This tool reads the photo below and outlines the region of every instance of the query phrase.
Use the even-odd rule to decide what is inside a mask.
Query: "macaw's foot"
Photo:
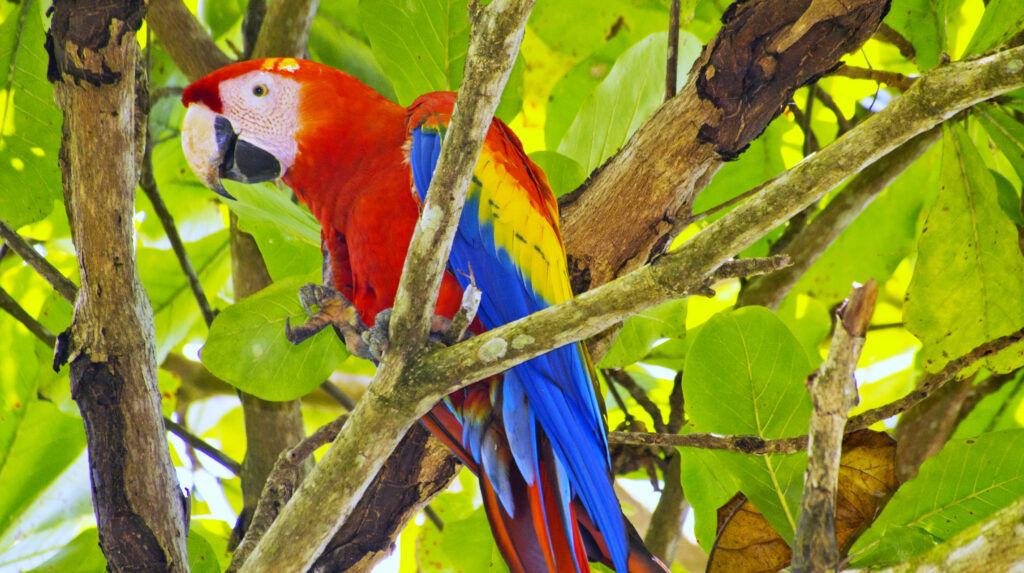
[[[429,339],[432,344],[440,346],[450,346],[470,336],[468,328],[473,321],[480,303],[481,293],[475,286],[470,285],[464,292],[462,303],[459,310],[452,319],[439,315],[433,315],[430,325]],[[389,331],[392,309],[386,309],[377,314],[374,320],[374,326],[364,330],[361,334],[361,340],[366,347],[373,360],[379,362],[389,347]]]
[[[297,327],[291,327],[290,321],[286,321],[286,337],[294,344],[299,344],[311,337],[329,325],[333,326],[337,334],[345,343],[350,353],[363,358],[371,359],[372,355],[362,338],[362,333],[368,330],[354,306],[341,293],[330,287],[312,283],[308,283],[299,289],[299,299],[310,318],[303,324]]]

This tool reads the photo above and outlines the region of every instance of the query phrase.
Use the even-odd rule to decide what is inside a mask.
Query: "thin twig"
[[[166,98],[178,98],[182,95],[184,90],[182,87],[174,86],[164,86],[150,91],[150,102],[154,104]],[[149,50],[147,45],[147,54]]]
[[[832,112],[836,119],[838,124],[838,135],[840,136],[854,127],[853,122],[846,118],[839,107],[831,96],[818,84],[814,84],[811,89],[819,101],[828,109]]]
[[[894,87],[904,92],[908,90],[919,78],[909,77],[899,73],[847,65],[843,65],[830,74],[855,79],[862,79],[869,80]]]
[[[143,158],[140,180],[140,186],[149,200],[165,232],[199,307],[207,327],[212,324],[215,314],[210,305],[197,273],[186,250],[173,218],[160,194],[153,173],[152,150],[152,142],[147,136],[147,143]]]
[[[908,60],[913,63],[916,63],[916,51],[912,43],[908,40],[900,33],[887,24],[883,22],[879,27],[874,36],[878,40],[888,43],[897,47],[900,53]]]
[[[354,410],[356,406],[356,402],[349,396],[332,382],[328,380],[323,382],[320,387],[323,391],[340,405],[347,410],[350,411]]]
[[[241,471],[241,464],[230,457],[201,438],[191,433],[183,426],[164,416],[164,423],[168,431],[176,435],[194,449],[202,452],[236,475],[239,475]]]
[[[728,208],[756,194],[766,187],[771,181],[771,179],[745,192],[706,210],[700,213],[694,214],[689,217],[687,224],[698,221],[720,211]]]
[[[723,436],[712,434],[687,434],[683,435],[628,432],[609,432],[609,443],[658,446],[692,447],[704,449],[715,449],[756,455],[775,454],[790,454],[806,449],[807,435],[768,440],[755,436]],[[992,340],[977,347],[967,354],[949,362],[942,371],[928,376],[920,386],[902,398],[888,404],[864,412],[849,419],[844,433],[850,433],[867,428],[876,423],[905,411],[951,380],[964,369],[980,359],[990,356],[1024,339],[1024,327],[1016,332]]]
[[[0,308],[7,312],[15,319],[20,322],[34,335],[50,347],[53,348],[56,342],[56,336],[43,325],[27,313],[9,293],[0,287]]]
[[[651,417],[655,431],[658,433],[667,433],[667,429],[659,409],[629,374],[620,368],[605,369],[604,373],[609,382],[613,381],[627,390],[633,398],[647,413]],[[609,383],[609,387],[613,386]]]
[[[666,76],[665,95],[664,100],[667,101],[676,95],[677,82],[678,52],[681,0],[672,0],[668,32],[667,61]]]
[[[42,256],[26,241],[0,219],[0,238],[30,266],[52,285],[62,297],[74,305],[78,292],[78,287],[66,277]]]

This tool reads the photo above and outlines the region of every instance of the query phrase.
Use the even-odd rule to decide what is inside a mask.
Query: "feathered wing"
[[[626,571],[628,550],[623,516],[612,488],[605,426],[581,345],[571,344],[525,362],[505,373],[503,382],[493,385],[486,408],[454,404],[463,419],[463,444],[482,470],[480,479],[493,489],[490,500],[485,486],[485,499],[492,522],[502,521],[508,530],[531,509],[523,506],[531,503],[543,552],[557,564],[557,553],[572,555],[571,561],[586,569],[573,501],[577,500],[603,539],[604,552],[618,571]],[[516,137],[501,122],[492,123],[475,172],[450,255],[449,268],[463,287],[472,282],[483,292],[478,316],[484,328],[494,328],[571,298],[564,249],[558,229],[556,204],[542,172],[526,157]],[[416,191],[423,200],[432,176],[451,109],[453,94],[427,94],[410,107],[411,150],[410,161]],[[530,495],[524,496],[520,490],[525,486]]]

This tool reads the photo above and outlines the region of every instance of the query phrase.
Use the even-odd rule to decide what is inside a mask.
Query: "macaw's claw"
[[[338,336],[344,341],[350,353],[363,358],[373,358],[361,336],[367,329],[354,306],[341,293],[330,287],[312,283],[308,283],[299,289],[300,302],[310,318],[303,324],[297,327],[291,327],[290,321],[286,320],[286,337],[292,344],[299,344],[311,337],[329,325],[333,326]]]
[[[374,326],[367,329],[361,335],[361,341],[367,348],[370,355],[370,359],[379,363],[389,347],[389,329],[392,310],[391,308],[383,310],[377,314],[374,320]]]

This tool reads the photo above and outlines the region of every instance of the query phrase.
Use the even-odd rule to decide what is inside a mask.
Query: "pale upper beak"
[[[187,162],[202,183],[223,197],[234,199],[221,184],[221,178],[247,183],[254,183],[273,180],[281,176],[281,164],[272,154],[239,137],[228,118],[214,112],[201,103],[192,103],[187,110],[182,130],[182,145]]]

